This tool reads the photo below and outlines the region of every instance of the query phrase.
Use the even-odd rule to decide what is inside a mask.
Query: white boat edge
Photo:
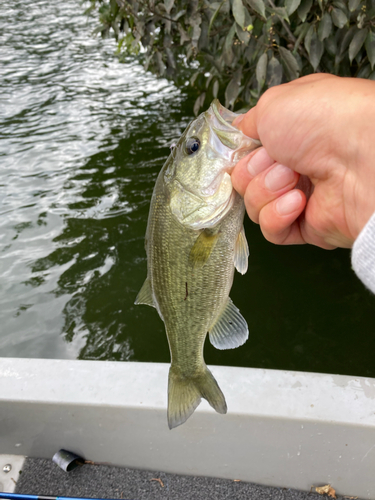
[[[210,367],[226,397],[228,408],[227,415],[219,415],[204,401],[188,421],[177,429],[169,430],[166,417],[168,365],[156,363],[0,358],[0,449],[2,454],[49,458],[62,447],[90,460],[122,466],[183,474],[235,479],[272,486],[310,490],[312,486],[331,484],[338,494],[375,499],[375,379],[359,377],[272,370],[215,366]]]

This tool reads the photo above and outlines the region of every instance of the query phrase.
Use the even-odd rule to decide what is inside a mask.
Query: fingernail
[[[292,213],[298,209],[301,205],[302,197],[299,191],[293,190],[288,193],[279,199],[276,203],[276,209],[279,215],[288,215]]]
[[[265,187],[271,191],[277,191],[285,187],[291,183],[294,179],[294,172],[286,166],[280,164],[271,169],[267,174],[265,178]]]
[[[238,126],[242,121],[245,115],[244,114],[240,114],[242,115],[237,116],[232,123],[233,126],[238,127]]]
[[[268,154],[264,147],[262,147],[253,155],[249,161],[247,168],[250,175],[255,176],[266,169],[270,167],[274,162],[272,158]]]

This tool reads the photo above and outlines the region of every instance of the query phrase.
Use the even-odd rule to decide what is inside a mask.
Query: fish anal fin
[[[235,268],[242,274],[244,274],[247,272],[248,266],[249,249],[244,230],[243,225],[242,228],[238,235],[235,246],[234,261]]]
[[[211,344],[215,347],[220,350],[237,348],[245,343],[249,336],[248,327],[246,321],[241,314],[238,308],[233,303],[229,297],[226,305],[215,323],[209,331],[209,336]]]
[[[135,303],[136,305],[141,304],[143,304],[148,305],[152,307],[156,307],[154,301],[149,278],[146,278],[146,279],[143,285],[136,298]]]
[[[176,367],[172,364],[169,372],[168,393],[168,424],[170,429],[178,426],[184,423],[192,414],[201,402],[201,397],[205,398],[214,409],[219,413],[224,414],[227,412],[227,408],[224,396],[211,372],[204,366],[203,372],[197,376],[193,377],[184,377]]]
[[[195,268],[203,267],[203,266],[207,261],[211,254],[214,248],[219,236],[219,232],[214,233],[208,230],[203,230],[198,237],[190,251],[189,260],[190,265]]]

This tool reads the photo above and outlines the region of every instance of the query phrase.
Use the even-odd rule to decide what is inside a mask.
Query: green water
[[[131,60],[121,65],[114,56],[114,42],[91,37],[94,22],[82,16],[83,7],[79,1],[37,0],[28,3],[10,0],[0,3],[0,155],[0,356],[169,362],[169,352],[163,325],[153,308],[132,305],[147,273],[143,240],[146,227],[149,201],[157,174],[169,153],[169,146],[182,132],[192,117],[192,98],[166,81],[145,73],[141,66]],[[249,323],[250,337],[243,347],[230,351],[217,351],[207,343],[205,353],[208,364],[215,364],[375,376],[375,297],[365,290],[351,270],[349,252],[342,250],[330,252],[308,247],[277,247],[265,241],[257,226],[246,220],[245,226],[250,248],[249,272],[243,277],[237,274],[231,296]]]

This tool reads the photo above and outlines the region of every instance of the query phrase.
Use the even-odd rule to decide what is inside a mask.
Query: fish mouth
[[[238,131],[238,129],[232,125],[234,120],[239,114],[233,112],[222,106],[218,99],[214,99],[214,100],[211,104],[211,108],[213,112],[219,123],[230,130]]]
[[[221,105],[217,98],[211,104],[210,108],[205,112],[204,116],[207,124],[217,139],[213,139],[216,149],[218,149],[222,155],[228,158],[232,164],[232,167],[244,156],[261,145],[260,141],[250,138],[232,124],[234,120],[239,114],[232,112]],[[231,173],[230,168],[227,173]]]

